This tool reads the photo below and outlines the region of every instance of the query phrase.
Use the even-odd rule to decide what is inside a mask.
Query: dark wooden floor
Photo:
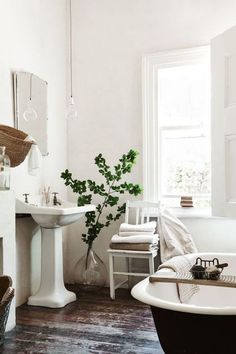
[[[109,297],[109,289],[105,288],[99,289],[94,289],[81,287],[79,288],[71,287],[69,288],[77,293],[77,301],[72,303],[61,309],[53,309],[23,305],[17,309],[17,326],[13,331],[6,333],[5,341],[0,351],[2,353],[9,354],[13,353],[22,354],[45,353],[49,354],[74,353],[84,354],[101,353],[159,354],[163,354],[158,339],[149,307],[137,301],[132,298],[129,291],[125,289],[118,289],[116,292],[116,300],[112,301]]]

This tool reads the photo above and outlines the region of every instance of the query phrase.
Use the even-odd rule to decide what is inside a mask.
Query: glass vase
[[[93,249],[92,247],[88,247],[86,254],[80,258],[78,262],[76,264],[74,270],[74,282],[77,284],[89,285],[100,286],[105,286],[106,282],[107,274],[106,268],[104,263],[99,257]]]
[[[10,188],[10,161],[9,157],[5,154],[5,146],[0,146],[0,190],[9,190]]]

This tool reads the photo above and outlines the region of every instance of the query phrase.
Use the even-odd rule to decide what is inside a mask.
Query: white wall
[[[25,71],[32,72],[48,82],[48,136],[49,156],[43,158],[42,170],[39,176],[35,177],[27,175],[27,164],[25,163],[11,170],[11,188],[18,194],[39,192],[39,189],[45,185],[49,185],[62,196],[66,196],[66,190],[60,177],[61,171],[67,167],[67,138],[65,114],[65,109],[67,86],[67,0],[6,0],[0,0],[0,119],[0,123],[13,126],[13,87],[12,72],[17,71]],[[29,235],[33,226],[26,227],[23,221],[17,221],[17,254],[18,284],[24,284],[25,290],[16,294],[18,304],[25,300],[29,292],[29,285],[27,280],[30,276],[30,268],[26,260],[30,258],[29,252],[31,239]]]
[[[167,50],[197,46],[209,44],[211,39],[236,23],[236,2],[232,0],[180,0],[98,0],[73,0],[74,93],[75,99],[78,104],[79,118],[77,122],[71,122],[69,126],[69,167],[77,178],[98,178],[92,158],[102,151],[111,163],[115,162],[120,155],[132,148],[142,151],[142,108],[141,63],[143,54]],[[81,241],[81,222],[71,227],[68,246],[70,257],[68,261],[68,280],[72,273],[73,265],[84,251],[84,246]],[[107,263],[107,256],[106,252],[111,236],[117,230],[118,224],[108,229],[94,245],[99,254]],[[132,180],[136,182],[142,182],[142,155],[132,175]]]
[[[66,60],[67,51],[66,38],[67,33],[66,20],[66,0],[56,0],[52,1],[42,0],[23,0],[19,1],[15,0],[0,0],[0,49],[1,53],[0,62],[0,75],[1,79],[0,92],[0,122],[3,124],[13,125],[13,98],[12,73],[15,71],[29,71],[48,81],[48,134],[49,156],[43,158],[43,165],[41,175],[38,177],[29,176],[26,172],[25,163],[16,168],[12,169],[12,181],[11,186],[17,193],[30,192],[28,193],[38,192],[38,190],[44,183],[49,184],[55,189],[62,193],[64,189],[59,177],[60,172],[66,165],[66,158],[67,154],[66,145],[67,140],[66,133],[66,123],[64,113],[65,112],[67,63]]]

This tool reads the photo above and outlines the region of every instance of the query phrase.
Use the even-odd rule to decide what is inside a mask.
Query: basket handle
[[[228,266],[228,263],[224,263],[216,265],[217,268],[223,268]]]
[[[218,258],[214,258],[212,261],[212,262],[214,266],[218,266],[219,265],[219,261]]]
[[[199,257],[196,259],[196,263],[194,264],[198,265],[202,265],[202,261],[201,257]]]

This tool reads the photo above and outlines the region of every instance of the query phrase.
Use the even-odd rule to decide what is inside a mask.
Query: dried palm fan
[[[33,143],[33,142],[24,140],[27,136],[27,134],[22,131],[12,127],[5,125],[0,124],[0,146],[5,146],[6,148],[6,153],[9,157],[11,162],[11,167],[15,167],[22,163],[26,157]]]

